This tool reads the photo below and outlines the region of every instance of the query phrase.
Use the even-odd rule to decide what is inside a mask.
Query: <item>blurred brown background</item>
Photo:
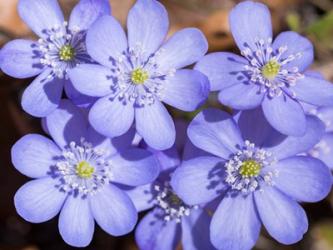
[[[0,73],[0,191],[0,250],[33,250],[44,249],[53,250],[72,249],[63,242],[58,234],[57,219],[41,224],[34,225],[27,223],[17,216],[13,204],[13,197],[15,192],[27,179],[14,170],[10,162],[10,149],[12,144],[23,135],[33,132],[41,133],[40,121],[25,114],[20,107],[20,96],[25,87],[30,83],[31,79],[23,80],[13,79]],[[272,12],[275,33],[289,29],[299,32],[309,37],[314,43],[316,50],[316,59],[313,69],[319,71],[328,79],[333,80],[333,1],[329,0],[265,0],[261,1],[268,4]],[[170,34],[183,27],[194,26],[200,28],[208,38],[210,46],[210,51],[226,50],[231,51],[237,51],[228,28],[228,11],[239,1],[233,0],[165,0],[161,2],[168,8],[171,24]],[[333,215],[332,211],[333,195],[325,200],[317,204],[305,205],[310,220],[310,228],[304,239],[300,243],[290,246],[281,246],[263,233],[258,242],[256,249],[261,250],[293,250],[333,250]],[[12,39],[33,36],[28,27],[22,22],[17,14],[16,8],[17,0],[0,0],[0,46]],[[132,234],[118,238],[113,238],[97,228],[92,244],[87,249],[102,249],[125,250],[136,249]],[[110,0],[114,14],[125,25],[128,11],[135,0]],[[61,3],[67,16],[77,0],[62,0]],[[217,105],[212,98],[209,105]],[[177,116],[183,116],[184,114],[173,112]]]

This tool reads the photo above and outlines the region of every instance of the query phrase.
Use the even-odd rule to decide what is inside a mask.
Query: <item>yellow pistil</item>
[[[239,172],[243,177],[247,178],[251,177],[255,177],[259,175],[261,169],[261,165],[255,161],[253,160],[247,160],[245,161],[244,161],[239,171]]]
[[[270,60],[267,64],[262,67],[261,71],[264,77],[269,80],[273,80],[276,77],[280,70],[281,66],[276,60]]]
[[[95,170],[89,163],[85,161],[80,161],[76,166],[76,173],[79,177],[84,178],[91,178]]]
[[[64,45],[64,47],[63,45],[59,51],[59,56],[60,60],[65,61],[70,61],[74,59],[75,55],[75,49],[70,45]]]
[[[138,68],[134,70],[133,70],[131,74],[131,81],[135,84],[140,85],[138,84],[143,84],[149,77],[148,72],[142,69],[142,68]]]

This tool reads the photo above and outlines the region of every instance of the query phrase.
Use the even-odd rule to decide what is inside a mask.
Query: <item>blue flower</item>
[[[252,109],[261,105],[266,118],[273,127],[285,135],[303,136],[306,130],[306,118],[300,101],[318,106],[333,105],[333,85],[322,79],[302,74],[311,64],[313,60],[313,47],[310,41],[294,32],[283,32],[276,37],[273,42],[272,37],[271,17],[268,9],[264,4],[246,1],[239,4],[231,11],[229,19],[231,31],[237,45],[241,51],[242,57],[229,52],[221,52],[209,54],[199,61],[195,68],[208,76],[213,91],[219,91],[219,101],[235,109],[242,110]]]
[[[185,138],[182,138],[181,131],[186,129],[183,123],[176,122],[177,134],[177,146],[181,145],[178,149],[174,146],[170,149],[163,151],[158,151],[151,149],[159,160],[162,171],[156,182],[128,190],[129,195],[133,201],[138,211],[150,210],[140,222],[136,228],[135,237],[139,248],[146,250],[174,250],[181,243],[184,250],[195,249],[210,250],[214,249],[209,240],[209,224],[211,219],[206,209],[201,206],[192,206],[185,203],[175,194],[170,184],[170,178],[174,170],[181,164],[180,152],[184,151],[182,159],[188,159],[193,157],[194,147],[189,142],[184,150]]]
[[[12,148],[12,161],[15,168],[23,174],[34,179],[21,187],[17,192],[14,199],[16,209],[19,215],[29,222],[38,223],[47,221],[54,217],[60,212],[59,221],[59,230],[62,237],[68,244],[78,247],[88,246],[93,236],[95,222],[109,234],[117,236],[125,234],[132,231],[137,221],[137,212],[133,203],[124,190],[120,189],[120,184],[131,186],[143,185],[155,180],[159,172],[159,165],[154,155],[146,150],[132,147],[131,145],[134,134],[133,130],[121,137],[111,140],[100,135],[89,126],[84,112],[67,100],[63,100],[57,109],[46,117],[47,130],[54,141],[37,134],[29,134],[20,139]]]
[[[190,205],[197,205],[209,202],[217,198],[222,199],[213,216],[210,226],[210,238],[213,245],[219,249],[232,250],[251,249],[256,243],[262,223],[273,238],[284,244],[291,244],[299,241],[307,230],[308,224],[305,212],[297,202],[315,202],[324,198],[330,191],[332,182],[329,170],[325,164],[317,159],[305,156],[298,156],[299,153],[303,153],[312,148],[320,139],[324,131],[324,126],[318,118],[311,116],[306,117],[307,131],[303,137],[287,137],[277,132],[267,123],[261,109],[242,112],[236,122],[229,114],[215,109],[207,109],[197,115],[188,128],[188,135],[193,144],[199,148],[209,152],[211,156],[199,157],[185,162],[175,172],[171,181],[172,188],[183,201]]]
[[[102,17],[95,22],[89,30],[87,36],[87,50],[91,57],[102,65],[83,64],[71,71],[69,75],[76,89],[83,94],[100,98],[93,106],[89,114],[89,121],[98,132],[109,137],[114,137],[124,134],[132,125],[135,119],[136,128],[138,132],[150,146],[156,149],[163,150],[171,147],[175,140],[175,128],[172,118],[161,101],[176,108],[186,111],[193,111],[206,100],[209,92],[209,83],[207,77],[197,71],[182,68],[196,62],[206,53],[208,46],[205,37],[198,29],[190,28],[176,32],[170,39],[164,42],[168,31],[169,22],[166,10],[157,0],[138,0],[129,13],[127,23],[127,36],[119,23],[114,17],[108,16]]]
[[[86,31],[93,22],[100,16],[110,13],[110,7],[107,0],[81,0],[75,7],[72,12],[68,23],[64,21],[63,15],[57,0],[20,0],[18,4],[18,11],[21,17],[39,38],[38,42],[29,40],[24,40],[20,39],[11,41],[4,46],[0,54],[1,68],[6,74],[18,78],[27,78],[39,75],[28,87],[23,94],[22,101],[22,106],[25,111],[34,116],[39,117],[45,117],[59,106],[64,87],[68,98],[73,100],[77,104],[84,104],[92,102],[93,98],[81,94],[75,90],[68,78],[68,71],[81,63],[94,62],[87,53],[85,43]]]

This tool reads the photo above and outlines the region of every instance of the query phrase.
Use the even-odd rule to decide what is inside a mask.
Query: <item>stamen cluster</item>
[[[173,191],[169,183],[167,181],[163,183],[163,185],[159,184],[155,184],[154,187],[154,191],[157,193],[155,199],[157,203],[158,207],[159,207],[163,210],[164,214],[164,220],[167,221],[175,220],[178,223],[182,222],[181,221],[182,217],[191,215],[190,214],[192,209],[196,209],[199,207],[197,206],[190,206],[185,204]]]
[[[60,180],[59,189],[74,195],[80,195],[84,197],[88,195],[92,195],[97,192],[100,188],[110,180],[111,174],[111,165],[103,156],[107,153],[102,151],[94,149],[83,137],[79,145],[74,142],[71,142],[68,147],[64,150],[62,155],[56,164],[55,175]]]
[[[276,162],[274,158],[271,153],[263,149],[258,148],[252,143],[245,141],[245,146],[233,155],[225,164],[226,171],[226,175],[225,182],[229,184],[232,189],[246,193],[253,192],[260,189],[260,184],[263,182],[269,185],[273,185],[273,178],[278,176],[278,171],[265,171],[265,167],[269,166]]]
[[[255,44],[255,48],[246,47],[241,53],[249,62],[249,64],[245,66],[245,70],[250,74],[250,80],[254,83],[261,85],[262,87],[260,91],[265,92],[272,98],[276,96],[280,96],[283,92],[293,97],[296,97],[295,93],[289,88],[296,85],[297,80],[304,77],[296,66],[289,69],[285,66],[289,63],[301,57],[302,53],[293,54],[286,56],[283,55],[288,51],[288,46],[282,46],[275,50],[272,47],[272,40],[271,38],[266,41],[262,39],[257,40]]]

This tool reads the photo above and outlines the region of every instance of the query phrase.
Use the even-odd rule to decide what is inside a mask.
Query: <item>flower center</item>
[[[143,84],[149,77],[149,76],[148,72],[142,69],[143,68],[138,68],[134,70],[133,70],[131,74],[131,79],[133,83],[139,85],[139,84]]]
[[[57,186],[60,190],[76,196],[78,195],[84,198],[89,195],[94,195],[101,187],[109,182],[112,176],[110,162],[105,158],[108,156],[108,152],[95,149],[90,143],[86,142],[83,137],[80,142],[81,143],[72,142],[64,149],[62,154],[56,164],[55,169],[50,172],[51,175],[59,179],[59,183]]]
[[[269,62],[262,67],[261,71],[264,77],[269,80],[273,80],[278,74],[280,71],[281,65],[275,60],[270,60]]]
[[[84,178],[91,178],[95,170],[87,161],[80,161],[76,166],[76,172],[79,177]]]
[[[244,177],[255,177],[259,175],[261,169],[261,165],[257,162],[254,160],[247,160],[245,161],[244,161],[239,171],[240,174]]]
[[[190,206],[184,203],[173,191],[169,183],[170,182],[166,182],[162,185],[157,183],[154,187],[154,189],[156,193],[156,198],[157,206],[161,209],[162,209],[164,213],[163,217],[165,221],[169,221],[174,220],[178,223],[180,223],[183,216],[189,216],[191,212],[192,209],[196,209],[199,207],[197,206]]]
[[[276,162],[275,158],[273,157],[271,153],[262,149],[258,148],[252,143],[245,141],[245,145],[228,160],[225,164],[226,171],[226,175],[225,182],[230,185],[231,189],[236,191],[240,191],[245,194],[256,191],[261,189],[261,184],[273,185],[273,178],[278,176],[278,172],[274,170],[273,171],[265,169],[266,167],[271,165]]]
[[[60,60],[68,62],[69,61],[73,60],[75,56],[75,50],[72,46],[67,44],[68,45],[64,45],[60,48],[59,52],[59,56]]]

